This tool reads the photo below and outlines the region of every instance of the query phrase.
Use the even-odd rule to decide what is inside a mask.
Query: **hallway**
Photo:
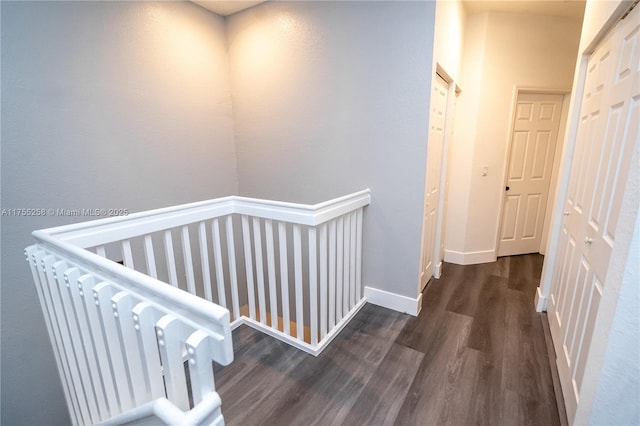
[[[542,322],[544,317],[534,311],[533,297],[539,281],[543,257],[537,254],[501,258],[495,263],[465,266],[446,264],[441,279],[431,282],[425,291],[422,310],[418,318],[367,304],[328,348],[316,358],[245,326],[234,331],[235,361],[226,368],[216,367],[216,386],[222,399],[222,408],[227,424],[250,425],[259,424],[296,425],[319,424],[372,425],[388,424],[431,425],[518,425],[533,424],[556,425],[560,423],[547,355]]]

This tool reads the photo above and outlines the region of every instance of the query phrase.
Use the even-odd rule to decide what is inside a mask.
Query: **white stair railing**
[[[215,393],[211,360],[226,365],[233,359],[230,330],[244,323],[317,356],[364,304],[361,277],[363,208],[371,202],[369,189],[315,205],[306,205],[237,197],[228,197],[33,232],[38,244],[26,249],[74,423],[117,422],[112,424],[159,422],[201,424],[223,423],[219,400]]]
[[[215,394],[212,360],[226,366],[233,358],[228,311],[184,292],[169,287],[135,271],[115,269],[118,265],[75,247],[67,247],[69,252],[62,254],[56,249],[48,247],[44,239],[37,245],[28,247],[26,251],[52,343],[67,402],[74,424],[93,424],[101,422],[160,398],[165,398],[177,409],[187,412],[203,405],[211,407],[211,393]],[[215,417],[214,423],[224,423],[218,406],[211,409],[208,418]],[[87,263],[86,257],[96,257],[95,264]]]

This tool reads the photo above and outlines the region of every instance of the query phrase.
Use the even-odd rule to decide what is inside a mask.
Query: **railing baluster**
[[[274,250],[275,250],[273,234],[273,225],[271,219],[265,219],[265,233],[267,257],[267,267],[269,287],[269,292],[271,320],[271,327],[278,330],[278,315],[277,302],[276,279],[275,256]]]
[[[104,246],[102,245],[96,247],[96,254],[104,258],[106,258],[106,250]]]
[[[157,279],[157,271],[156,267],[154,251],[153,247],[153,243],[151,235],[145,235],[144,240],[144,249],[145,257],[147,268],[147,273],[152,277]]]
[[[133,308],[137,302],[133,296],[125,291],[121,291],[112,296],[112,304],[113,314],[116,320],[119,341],[124,353],[125,368],[127,372],[127,378],[129,383],[131,395],[136,405],[141,405],[151,400],[147,394],[146,384],[141,361],[139,354],[138,342],[133,319]]]
[[[357,235],[356,242],[357,240],[356,255],[356,297],[358,303],[361,299],[362,285],[362,280],[361,276],[362,272],[362,221],[363,209],[359,208],[356,213],[357,217],[356,221],[357,225]]]
[[[296,312],[296,329],[297,333],[296,336],[298,340],[304,341],[304,331],[303,296],[302,258],[301,235],[300,225],[294,223],[293,230],[294,256],[295,280],[295,292],[296,304],[295,308]]]
[[[183,256],[186,275],[187,284],[187,288],[188,292],[194,295],[197,295],[195,286],[195,282],[193,264],[189,234],[188,226],[183,226],[181,231],[181,236],[183,252]]]
[[[327,225],[325,224],[320,225],[319,249],[320,253],[319,259],[320,277],[320,339],[324,338],[327,332]]]
[[[183,346],[182,342],[186,339],[185,325],[172,315],[164,315],[158,322],[156,326],[156,331],[158,339],[158,345],[164,373],[167,398],[180,409],[185,411],[190,409],[183,359]]]
[[[260,224],[260,220],[254,217],[252,221],[253,223],[254,247],[255,253],[256,281],[258,293],[259,308],[260,322],[265,325],[267,324],[265,293],[265,289],[263,265],[262,244]]]
[[[278,237],[280,260],[280,286],[282,302],[283,326],[283,332],[288,335],[291,335],[290,324],[290,314],[289,291],[288,266],[288,255],[286,229],[286,223],[282,222],[278,222]]]
[[[67,267],[65,261],[57,261],[48,265],[48,275],[49,285],[53,287],[53,294],[57,300],[53,302],[60,308],[58,318],[61,322],[62,335],[69,364],[72,380],[75,386],[76,399],[78,404],[80,415],[84,422],[91,422],[91,414],[87,397],[87,384],[81,370],[81,363],[78,354],[80,349],[75,346],[79,344],[79,337],[73,321],[70,317],[72,314],[72,309],[68,293],[61,288],[64,284],[63,272]]]
[[[329,292],[328,327],[330,331],[335,326],[336,320],[336,242],[336,220],[332,220],[329,224]]]
[[[209,263],[208,246],[206,231],[206,226],[205,222],[200,222],[198,226],[198,236],[201,260],[202,275],[203,279],[204,293],[205,299],[211,302],[213,301],[212,292],[212,288]]]
[[[131,241],[127,239],[122,241],[122,246],[123,262],[124,266],[125,266],[131,269],[135,269],[134,266],[133,257],[130,242]]]
[[[95,337],[96,330],[88,319],[87,305],[93,307],[92,288],[95,283],[95,277],[90,274],[84,274],[77,279],[77,290],[73,298],[77,298],[79,322],[85,345],[85,351],[89,364],[89,372],[92,378],[96,401],[100,413],[99,420],[103,420],[109,418],[112,412],[110,408],[111,400],[106,390],[104,372],[108,371],[103,368],[100,363],[100,357],[96,350]]]
[[[166,230],[164,233],[164,242],[166,259],[167,269],[169,277],[169,282],[173,287],[178,287],[178,282],[176,268],[174,252],[172,238],[171,230]]]
[[[251,319],[255,320],[255,299],[254,290],[253,271],[251,243],[251,237],[248,216],[242,214],[241,218],[243,235],[245,264],[249,310],[249,314]]]
[[[350,215],[344,215],[344,244],[343,257],[341,261],[344,263],[343,294],[343,307],[342,316],[345,316],[349,311],[349,283],[350,273],[349,250],[350,245],[349,238],[351,234],[350,230],[351,226]]]
[[[240,318],[239,300],[238,289],[237,274],[235,252],[233,225],[233,218],[230,214],[226,219],[226,231],[228,255],[229,267],[229,272],[231,283],[231,290],[233,310],[233,316],[234,320]]]
[[[344,221],[342,216],[337,219],[336,251],[336,322],[343,318],[343,305],[342,301],[343,291],[343,274],[344,258],[343,253],[344,245],[344,241],[343,237],[344,233]]]
[[[79,268],[73,267],[64,272],[64,279],[67,289],[67,296],[72,308],[68,315],[74,325],[72,328],[75,335],[71,337],[76,341],[76,353],[80,360],[78,367],[85,384],[85,391],[87,395],[89,410],[92,417],[92,421],[96,422],[108,414],[105,409],[104,405],[100,406],[98,405],[100,390],[100,383],[99,378],[95,375],[97,368],[96,362],[91,351],[91,342],[90,331],[87,324],[84,320],[82,296],[78,287],[78,283],[80,276]]]
[[[224,277],[223,262],[220,233],[219,222],[216,217],[212,222],[212,226],[214,242],[214,253],[216,272],[216,280],[218,296],[218,303],[225,308],[227,307]]]
[[[27,259],[31,254],[30,264],[37,291],[46,322],[57,363],[68,407],[69,407],[71,416],[75,423],[79,423],[78,414],[76,411],[75,403],[71,393],[72,385],[67,366],[67,359],[65,354],[61,347],[62,342],[59,329],[59,324],[55,316],[49,289],[46,280],[43,257],[47,256],[45,252],[34,246],[27,248]]]
[[[202,401],[203,397],[214,390],[214,379],[211,360],[211,339],[203,330],[197,330],[190,335],[186,341],[186,345],[189,361],[189,366],[190,386],[192,393],[193,404],[196,405]]]
[[[317,345],[318,341],[318,337],[317,288],[317,248],[316,244],[317,236],[317,232],[315,227],[310,227],[308,230],[308,243],[309,265],[309,292],[310,326],[310,343],[313,345]]]
[[[94,290],[96,286],[96,278],[91,275],[85,275],[79,279],[79,284],[82,288],[84,303],[84,310],[87,324],[91,325],[91,329],[92,343],[96,359],[99,366],[98,374],[100,378],[108,406],[110,416],[116,415],[120,412],[119,405],[119,400],[117,394],[110,360],[108,356],[108,349],[104,342],[108,339],[103,334],[103,329],[100,325],[99,308],[96,304],[94,296]]]
[[[115,292],[113,286],[104,282],[95,286],[93,292],[94,300],[96,304],[100,321],[100,326],[105,340],[104,345],[107,349],[112,376],[119,402],[120,412],[127,411],[135,407],[128,382],[122,348],[120,345],[111,303],[111,297]]]
[[[133,320],[136,327],[138,344],[140,352],[139,356],[142,361],[144,376],[148,394],[152,400],[166,396],[161,362],[158,350],[158,345],[155,326],[162,314],[147,302],[142,302],[133,307]]]
[[[349,311],[360,300],[356,298],[356,248],[357,230],[356,215],[355,211],[350,213],[351,218],[350,220],[351,224],[350,229],[351,230],[349,255],[350,269],[349,268],[350,274],[349,284],[350,294],[350,298]]]

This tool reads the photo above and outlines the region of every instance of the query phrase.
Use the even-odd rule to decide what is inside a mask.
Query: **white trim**
[[[367,302],[390,309],[412,315],[417,316],[421,310],[422,294],[419,294],[417,298],[412,298],[405,296],[370,287],[364,286],[364,295]]]
[[[311,226],[316,226],[371,203],[370,189],[366,189],[351,194],[313,205],[301,204],[232,196],[135,213],[127,216],[112,217],[36,231],[33,235],[37,240],[39,235],[45,234],[81,247],[91,247],[171,228],[230,214],[241,214]]]
[[[327,346],[342,330],[367,302],[367,298],[363,298],[340,320],[322,340],[315,345],[312,345],[304,341],[300,340],[278,330],[265,325],[244,315],[233,321],[230,325],[232,331],[242,325],[248,326],[254,329],[293,346],[298,349],[308,353],[314,356],[318,356]]]
[[[548,297],[544,296],[541,291],[540,287],[537,287],[535,296],[534,301],[535,308],[537,312],[547,311]]]
[[[445,250],[445,256],[444,258],[445,262],[452,263],[460,265],[468,265],[484,263],[489,263],[497,261],[496,252],[493,250],[489,250],[470,252],[459,252],[451,250]]]
[[[436,279],[438,279],[441,277],[442,271],[443,262],[441,261],[434,266],[434,273],[433,277]]]

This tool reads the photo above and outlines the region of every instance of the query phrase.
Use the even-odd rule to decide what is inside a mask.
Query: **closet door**
[[[582,99],[582,108],[563,220],[557,266],[553,276],[554,287],[550,295],[549,319],[553,342],[556,350],[558,370],[565,400],[569,422],[573,421],[579,399],[588,352],[592,344],[606,344],[592,341],[592,332],[601,299],[607,288],[607,272],[612,250],[616,242],[616,230],[622,198],[630,168],[634,145],[638,143],[638,124],[640,93],[639,46],[639,11],[635,10],[618,24],[600,44],[588,60],[588,72]]]
[[[436,237],[438,218],[438,212],[440,192],[440,182],[442,166],[443,148],[445,135],[444,131],[448,100],[449,85],[440,75],[435,74],[432,84],[431,111],[429,119],[430,126],[428,143],[423,217],[420,283],[420,291],[422,291],[434,273],[436,246]]]

